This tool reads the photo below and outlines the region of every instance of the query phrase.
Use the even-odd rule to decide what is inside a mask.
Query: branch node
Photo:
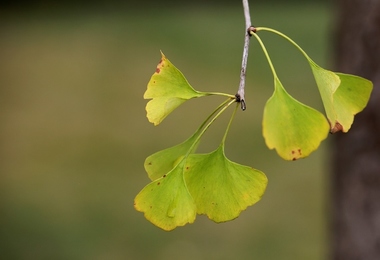
[[[246,104],[244,98],[243,100],[238,92],[235,96],[236,102],[237,102],[241,104],[241,110],[244,111],[246,110]]]
[[[250,37],[251,36],[255,33],[256,33],[257,29],[256,31],[256,27],[252,26],[251,26],[247,29],[247,33]]]

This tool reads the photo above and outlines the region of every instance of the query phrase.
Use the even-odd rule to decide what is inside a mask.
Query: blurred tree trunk
[[[347,73],[356,74],[371,80],[374,84],[374,89],[369,103],[366,109],[355,117],[355,122],[348,134],[337,133],[334,138],[334,167],[332,189],[333,189],[332,228],[333,235],[332,240],[332,258],[338,260],[380,260],[380,254],[380,0],[337,0],[338,6],[338,25],[336,33],[336,70]]]

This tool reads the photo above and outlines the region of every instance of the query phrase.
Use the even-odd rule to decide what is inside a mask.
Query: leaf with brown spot
[[[163,176],[174,168],[188,152],[194,152],[196,149],[199,143],[194,144],[198,136],[201,129],[198,129],[192,136],[182,143],[177,145],[157,152],[147,157],[144,164],[145,169],[148,174],[149,178],[153,181]],[[192,149],[192,151],[188,150]]]
[[[187,188],[183,175],[185,160],[181,160],[181,162],[167,174],[165,178],[162,177],[152,182],[143,188],[135,198],[134,202],[134,206],[137,211],[143,212],[145,217],[153,224],[167,231],[172,230],[179,226],[182,226],[188,223],[193,223],[196,217],[196,207],[194,201]]]
[[[193,89],[184,76],[165,56],[162,52],[162,57],[157,67],[148,84],[146,92],[144,94],[144,99],[151,99],[146,106],[148,120],[155,125],[160,124],[170,113],[187,100],[208,95],[207,93],[200,92]]]
[[[318,87],[330,125],[330,132],[335,133],[339,131],[348,132],[354,120],[354,116],[365,108],[369,100],[373,86],[372,82],[364,78],[353,75],[333,72],[322,68],[315,63],[309,58],[308,59],[311,67]]]
[[[267,102],[264,109],[263,122],[263,135],[269,149],[276,149],[277,153],[285,160],[294,160],[308,156],[319,147],[320,143],[327,137],[329,126],[327,121],[323,114],[312,108],[303,104],[295,99],[286,92],[278,78],[275,78],[275,91],[271,97]]]

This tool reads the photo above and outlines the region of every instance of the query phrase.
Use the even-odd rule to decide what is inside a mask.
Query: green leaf
[[[194,90],[180,71],[167,59],[162,52],[162,57],[157,67],[155,72],[148,83],[147,89],[144,95],[144,99],[151,99],[146,106],[147,116],[148,120],[155,125],[160,124],[166,116],[167,116],[176,108],[189,99],[204,96],[209,94]]]
[[[301,103],[288,94],[283,87],[280,81],[276,77],[275,82],[275,91],[271,97],[267,102],[264,109],[263,124],[263,133],[267,146],[271,149],[275,148],[278,154],[285,160],[294,160],[306,157],[316,150],[322,141],[327,137],[329,126],[325,117],[318,111]]]
[[[182,160],[179,164],[168,173],[162,177],[152,182],[143,188],[137,196],[136,196],[134,204],[136,210],[144,213],[144,215],[150,222],[164,230],[169,231],[179,226],[182,226],[188,223],[193,223],[196,217],[196,206],[193,199],[188,190],[184,181],[183,171],[184,171],[185,160]]]
[[[309,62],[319,89],[326,113],[330,123],[330,132],[334,133],[339,131],[348,132],[354,120],[354,115],[358,113],[364,109],[368,102],[373,86],[372,82],[363,78],[349,74],[337,73],[321,68],[310,59]]]
[[[267,179],[263,172],[232,162],[225,157],[223,144],[218,149],[211,153],[207,154],[194,154],[190,155],[186,162],[185,173],[186,182],[189,190],[195,201],[198,214],[205,214],[212,220],[216,222],[225,222],[237,218],[241,212],[261,199],[267,185]]]
[[[151,180],[155,180],[161,177],[165,174],[169,172],[175,167],[191,148],[196,140],[199,134],[199,129],[197,132],[181,144],[165,149],[155,153],[146,158],[144,165],[146,171],[148,175]],[[192,148],[192,152],[196,150],[197,145],[194,145],[194,148]]]

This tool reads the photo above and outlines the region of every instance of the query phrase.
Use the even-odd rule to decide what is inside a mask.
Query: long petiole
[[[225,141],[231,125],[236,113],[238,106],[238,104],[237,104],[234,110],[232,115],[231,116],[230,120],[227,126],[227,128],[225,132],[222,140],[222,144],[224,145]]]
[[[187,158],[194,150],[194,149],[199,142],[201,138],[206,131],[217,118],[233,103],[237,101],[234,99],[229,98],[220,104],[206,119],[196,131],[193,136],[197,136],[195,140],[181,160],[175,165],[177,165]]]
[[[271,32],[278,35],[282,37],[288,41],[292,44],[304,55],[306,59],[314,63],[304,50],[294,41],[291,38],[284,34],[274,29],[265,27],[257,27],[256,30],[256,32],[261,31],[266,31]]]
[[[213,116],[224,106],[230,101],[232,100],[230,98],[226,100],[217,107],[206,119],[201,125],[196,132],[200,132],[200,131],[206,124],[210,119]]]
[[[203,135],[217,118],[233,103],[237,102],[236,101],[235,99],[231,100],[228,100],[222,103],[209,117],[205,122],[206,123],[210,117],[214,114],[214,112],[218,111],[218,113],[204,126],[202,130],[198,135],[196,139],[186,154],[183,159],[187,158],[189,155],[193,150],[195,146]]]
[[[209,96],[213,95],[222,96],[231,98],[235,98],[235,96],[230,94],[217,92],[201,92],[204,93],[207,95],[211,95]]]
[[[258,41],[263,50],[264,53],[266,57],[270,67],[273,75],[276,80],[278,78],[272,62],[266,48],[261,39],[256,33],[252,33],[253,37],[254,35],[255,37]]]

